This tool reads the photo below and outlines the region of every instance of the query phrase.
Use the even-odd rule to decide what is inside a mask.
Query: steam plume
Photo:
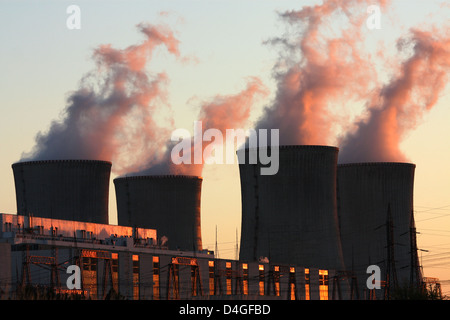
[[[409,36],[398,41],[398,48],[401,53],[412,48],[412,55],[401,64],[396,76],[387,84],[378,91],[378,96],[374,97],[368,105],[366,118],[358,122],[355,129],[342,139],[340,157],[340,162],[393,161],[408,161],[400,149],[400,145],[407,132],[415,128],[425,112],[430,110],[436,103],[447,82],[450,69],[450,37],[442,35],[437,29],[430,32],[412,29]]]
[[[258,98],[267,96],[268,91],[259,78],[253,77],[248,80],[246,88],[234,95],[218,95],[209,101],[202,103],[199,114],[198,120],[202,125],[202,130],[215,129],[221,133],[225,138],[226,129],[241,129],[246,127],[253,106]],[[165,147],[166,152],[162,160],[155,165],[150,166],[146,169],[132,174],[133,175],[173,174],[192,175],[200,176],[206,159],[203,155],[200,163],[196,164],[193,159],[196,147],[204,155],[205,148],[215,143],[216,150],[224,147],[222,141],[202,142],[202,136],[197,141],[192,137],[190,141],[190,153],[192,159],[190,164],[174,164],[171,159],[171,152],[176,142],[169,141]]]
[[[277,87],[276,97],[272,104],[266,108],[257,126],[259,128],[280,129],[280,144],[330,144],[335,137],[337,119],[346,119],[342,117],[343,109],[339,105],[352,99],[357,100],[364,96],[374,82],[374,77],[367,76],[374,73],[361,49],[363,42],[361,27],[367,18],[366,11],[369,1],[339,1],[333,0],[299,10],[285,12],[279,15],[294,30],[281,37],[273,39],[267,43],[281,45],[282,53],[274,71]],[[386,1],[380,1],[382,6],[386,6]]]
[[[31,152],[22,156],[22,160],[69,159],[90,159],[113,161],[113,170],[119,174],[131,170],[144,161],[148,163],[154,160],[147,157],[160,158],[159,149],[168,133],[157,122],[158,116],[162,117],[159,121],[164,120],[164,113],[157,114],[167,108],[165,89],[169,80],[166,73],[150,74],[145,70],[156,48],[162,46],[175,56],[179,57],[178,42],[171,30],[163,26],[156,26],[141,23],[136,27],[146,38],[141,44],[130,46],[122,50],[113,48],[109,45],[100,45],[92,55],[98,69],[89,73],[82,79],[80,88],[70,95],[61,122],[53,121],[48,131],[37,135],[36,144]]]

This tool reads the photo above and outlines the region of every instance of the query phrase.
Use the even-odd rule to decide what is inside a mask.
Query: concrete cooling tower
[[[31,215],[39,217],[108,224],[109,179],[112,164],[106,161],[86,160],[47,160],[45,161],[34,161],[13,163],[12,167],[14,176],[16,196],[17,213],[21,215]]]
[[[297,264],[307,267],[316,267],[326,269],[343,270],[343,263],[339,235],[336,196],[336,183],[338,148],[329,146],[279,146],[279,171],[273,175],[261,175],[261,163],[249,164],[248,158],[249,150],[255,152],[261,152],[263,148],[238,150],[239,165],[241,184],[242,215],[240,260],[253,261],[265,256],[273,263]]]
[[[202,250],[201,226],[201,192],[202,178],[194,176],[175,175],[171,176],[133,176],[114,179],[117,203],[118,225],[133,226],[156,229],[160,238],[164,236],[168,238],[167,247],[174,250],[178,249],[192,251]]]
[[[338,165],[338,208],[343,252],[347,270],[353,270],[358,277],[358,284],[361,293],[367,292],[366,282],[368,277],[367,268],[371,265],[377,265],[381,272],[381,281],[386,281],[386,275],[390,274],[390,286],[394,285],[395,281],[399,284],[409,284],[411,272],[415,272],[411,252],[411,234],[410,230],[413,220],[413,192],[415,165],[407,163],[357,163]],[[383,294],[384,290],[378,290],[379,294]]]

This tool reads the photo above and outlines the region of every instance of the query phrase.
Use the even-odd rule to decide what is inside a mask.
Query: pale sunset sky
[[[135,26],[140,23],[163,24],[172,29],[179,42],[179,50],[184,59],[177,59],[162,48],[156,51],[148,67],[150,73],[165,72],[168,78],[167,95],[174,121],[174,128],[192,129],[201,103],[219,95],[232,95],[244,89],[248,77],[257,77],[268,88],[269,96],[258,101],[252,110],[250,120],[255,121],[276,93],[276,83],[272,73],[279,53],[265,41],[283,35],[286,29],[277,13],[300,9],[304,6],[319,4],[323,1],[289,0],[173,0],[163,1],[145,0],[33,1],[1,0],[0,5],[0,148],[0,213],[16,213],[14,182],[11,164],[20,160],[23,152],[30,152],[35,144],[36,133],[47,131],[52,121],[61,119],[69,94],[79,88],[80,81],[86,73],[95,69],[92,53],[99,45],[108,44],[119,50],[140,42],[144,39]],[[415,128],[407,133],[401,144],[401,150],[416,166],[414,202],[418,244],[421,261],[425,276],[440,278],[444,286],[444,294],[450,294],[445,285],[450,278],[450,84],[440,92],[438,102],[418,120]],[[216,225],[220,258],[236,258],[236,234],[240,237],[241,211],[239,173],[237,164],[221,165],[205,165],[203,170],[202,209],[202,226],[203,246],[211,250],[215,248]],[[434,23],[438,29],[443,28],[450,14],[450,4],[444,0],[392,0],[389,10],[381,13],[381,28],[365,31],[366,51],[376,56],[381,49],[386,57],[395,56],[397,39],[407,33],[410,28],[428,29]],[[80,7],[80,29],[69,29],[66,23],[69,16],[66,10],[71,4]],[[110,201],[110,224],[117,224],[113,182],[114,173],[111,178]],[[381,77],[390,73],[391,66],[387,63],[379,66]],[[356,104],[352,109],[357,115],[365,106]]]

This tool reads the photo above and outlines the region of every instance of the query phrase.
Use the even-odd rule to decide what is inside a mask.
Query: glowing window
[[[319,270],[319,284],[320,300],[328,300],[328,270]]]
[[[290,300],[296,300],[296,282],[295,273],[295,269],[294,267],[290,267],[289,280]]]
[[[305,300],[310,300],[310,278],[309,269],[305,268]]]
[[[264,287],[264,265],[259,265],[259,295],[263,296],[265,294]]]
[[[243,266],[243,293],[244,295],[248,295],[248,264],[244,263]]]
[[[159,300],[160,298],[160,267],[159,258],[158,256],[154,256],[152,257],[153,267],[153,299],[155,300]]]
[[[215,274],[214,261],[210,261],[208,262],[209,268],[209,293],[210,295],[214,295],[215,293]]]
[[[138,300],[139,298],[139,280],[140,282],[139,275],[139,256],[137,255],[132,255],[132,272],[133,292],[133,298],[134,300]]]
[[[274,266],[274,271],[273,275],[275,284],[275,294],[276,296],[280,296],[280,272],[279,266]]]
[[[226,289],[227,295],[231,295],[232,293],[232,277],[231,262],[226,262]]]

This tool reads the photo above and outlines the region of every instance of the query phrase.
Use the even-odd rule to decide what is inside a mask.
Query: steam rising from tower
[[[30,153],[24,155],[22,160],[87,159],[112,161],[114,165],[113,170],[119,174],[138,168],[143,163],[151,163],[160,156],[160,149],[168,134],[168,128],[159,124],[165,122],[164,113],[159,114],[162,107],[167,107],[165,90],[168,80],[166,73],[150,74],[146,68],[157,48],[163,45],[172,55],[179,56],[178,41],[171,30],[164,26],[156,26],[140,23],[137,27],[146,39],[138,45],[132,45],[122,50],[114,48],[110,45],[102,45],[95,49],[93,56],[97,69],[84,76],[81,82],[81,87],[71,94],[61,122],[53,121],[47,133],[39,133],[36,138],[36,145]]]
[[[168,141],[165,146],[165,152],[161,159],[158,163],[149,166],[143,170],[136,172],[127,173],[132,176],[157,175],[188,175],[201,176],[203,167],[206,160],[211,157],[213,152],[217,150],[222,150],[225,146],[223,141],[216,141],[212,138],[205,137],[203,132],[210,129],[219,131],[224,137],[227,129],[234,128],[245,128],[248,122],[253,105],[261,98],[267,96],[268,91],[259,78],[254,77],[250,77],[247,82],[246,88],[235,94],[227,95],[218,95],[207,101],[204,101],[201,105],[198,118],[202,128],[201,132],[193,132],[198,135],[192,138],[190,133],[185,142],[188,146],[190,163],[174,164],[171,158],[173,149],[178,142]],[[193,161],[198,157],[200,161]],[[198,151],[199,155],[195,155]]]
[[[361,31],[367,6],[370,1],[349,1],[325,1],[319,5],[302,7],[302,10],[285,12],[279,15],[292,29],[281,37],[272,39],[267,43],[274,45],[281,45],[281,52],[279,60],[274,69],[277,91],[275,100],[266,108],[256,128],[280,129],[280,144],[285,145],[293,144],[300,145],[308,144],[325,145],[332,143],[337,129],[336,124],[345,122],[343,108],[337,106],[353,99],[357,100],[362,98],[373,84],[373,78],[366,75],[375,73],[367,62],[368,58],[362,49],[363,39]],[[339,25],[334,24],[336,19],[340,19]],[[380,5],[385,6],[386,1],[381,1]]]
[[[164,47],[175,57],[180,57],[178,40],[170,29],[161,25],[138,24],[137,29],[146,37],[142,43],[118,50],[109,45],[102,45],[95,49],[93,56],[97,69],[83,77],[80,88],[70,95],[62,120],[52,123],[48,132],[37,134],[36,145],[31,152],[23,156],[23,161],[88,159],[112,161],[114,172],[123,177],[115,180],[118,207],[119,223],[153,227],[169,237],[170,246],[191,250],[201,250],[200,213],[201,175],[204,159],[198,164],[185,164],[177,166],[172,163],[170,156],[174,143],[169,140],[173,126],[172,120],[165,112],[168,108],[166,88],[169,77],[164,73],[152,74],[146,70],[157,48]],[[245,126],[250,114],[251,108],[256,99],[267,94],[267,90],[259,79],[251,76],[242,92],[230,95],[218,95],[201,106],[199,116],[205,130],[213,128],[224,133],[226,129]],[[71,172],[57,167],[58,182],[71,182],[63,177],[71,176]],[[18,177],[16,187],[21,198],[23,185]],[[78,193],[61,195],[61,199],[72,196],[77,197]],[[218,149],[223,147],[221,141],[214,141]],[[56,201],[51,196],[41,200]],[[32,207],[28,201],[17,200],[28,204],[28,209]],[[80,218],[72,211],[75,221]],[[179,223],[178,228],[172,228],[175,222]],[[159,175],[176,175],[169,178]],[[199,146],[202,154],[205,146]],[[34,190],[34,196],[41,194]],[[99,214],[105,214],[103,210]]]
[[[428,32],[412,29],[409,36],[398,41],[398,47],[401,53],[412,49],[412,55],[400,65],[399,69],[388,84],[376,91],[377,96],[368,103],[368,108],[366,117],[357,123],[353,131],[351,131],[342,139],[341,146],[340,162],[344,163],[353,162],[380,161],[405,161],[406,157],[400,149],[400,144],[410,130],[416,127],[425,112],[431,110],[438,100],[440,94],[447,84],[450,68],[450,35],[445,36],[439,31]]]
[[[278,174],[271,176],[260,175],[260,164],[240,163],[242,201],[242,229],[240,258],[248,261],[267,256],[271,261],[334,269],[355,269],[361,276],[365,265],[385,260],[384,235],[373,231],[386,222],[387,209],[391,210],[395,228],[404,233],[411,223],[414,165],[394,162],[407,160],[399,147],[408,131],[415,128],[424,114],[434,106],[447,82],[450,68],[450,37],[445,31],[412,29],[408,37],[398,40],[399,51],[410,55],[401,63],[388,83],[380,86],[370,55],[363,51],[364,39],[361,29],[367,17],[366,9],[372,0],[325,0],[320,4],[282,13],[278,16],[294,31],[266,42],[271,45],[280,45],[281,53],[273,70],[277,92],[255,125],[256,129],[280,129],[280,160]],[[102,44],[92,54],[97,68],[83,77],[80,87],[69,96],[61,121],[52,123],[47,133],[38,133],[33,151],[23,155],[22,162],[13,165],[18,213],[102,223],[108,223],[108,184],[111,167],[120,178],[115,179],[119,224],[157,229],[159,235],[168,236],[170,249],[202,250],[200,207],[203,164],[211,149],[188,142],[192,156],[197,146],[202,151],[201,163],[175,165],[170,158],[175,142],[169,139],[174,128],[167,97],[168,76],[165,72],[151,73],[147,70],[157,49],[164,49],[176,58],[180,57],[179,42],[171,29],[161,25],[138,24],[137,28],[145,40],[121,50]],[[258,98],[267,96],[268,90],[258,78],[250,77],[242,91],[235,94],[219,95],[201,103],[198,118],[204,130],[215,129],[224,134],[226,129],[246,127],[253,107]],[[367,109],[350,131],[339,132],[349,125],[346,112],[340,106],[348,101],[362,102]],[[399,269],[405,265],[408,254],[404,248],[395,248]],[[335,142],[340,147],[339,161],[347,165],[337,167],[338,148],[329,146]],[[222,141],[211,141],[218,149],[223,147]],[[382,0],[378,3],[384,9],[389,1]],[[402,233],[394,233],[394,238],[401,241]],[[242,149],[237,155],[246,155],[249,149]],[[364,254],[368,247],[374,253]]]
[[[118,178],[114,180],[116,190],[118,214],[118,222],[125,225],[134,226],[134,225],[152,228],[156,228],[160,234],[168,237],[168,245],[170,249],[196,250],[202,250],[201,225],[201,190],[202,180],[201,175],[204,162],[203,154],[205,147],[195,145],[195,140],[187,140],[193,158],[196,147],[201,153],[201,163],[194,163],[177,165],[172,162],[171,154],[174,143],[169,141],[166,146],[166,151],[161,161],[139,172],[131,173],[127,176]],[[211,101],[202,105],[200,115],[204,130],[213,128],[222,132],[231,127],[245,125],[250,114],[251,106],[258,97],[266,94],[266,89],[258,78],[253,78],[248,81],[247,87],[237,95],[217,96]],[[222,141],[212,141],[216,148],[223,148]],[[201,132],[198,141],[202,141],[204,132]]]

